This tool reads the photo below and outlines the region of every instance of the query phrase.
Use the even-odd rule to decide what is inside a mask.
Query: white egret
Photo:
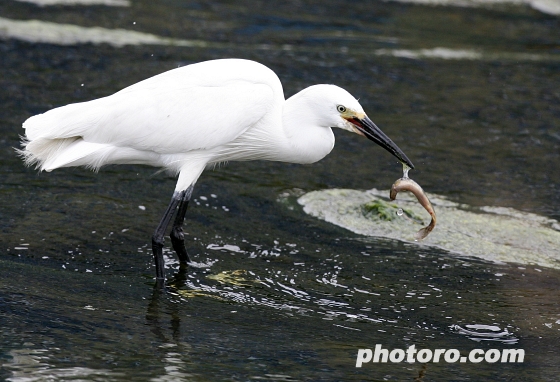
[[[27,163],[47,172],[62,167],[85,166],[96,170],[107,164],[144,164],[163,168],[179,175],[172,199],[152,238],[152,246],[156,268],[156,278],[161,281],[166,278],[162,253],[165,231],[175,213],[170,236],[172,245],[183,266],[190,261],[185,248],[182,226],[194,185],[205,168],[221,162],[249,160],[266,160],[299,163],[313,163],[325,157],[333,148],[335,139],[331,127],[336,127],[365,136],[390,152],[402,162],[413,168],[411,161],[367,116],[357,100],[345,90],[333,85],[313,85],[285,100],[282,85],[276,74],[265,66],[253,61],[238,59],[221,59],[193,64],[168,71],[132,85],[112,95],[86,102],[69,104],[29,118],[24,122],[25,136],[22,141],[23,150],[18,150]]]

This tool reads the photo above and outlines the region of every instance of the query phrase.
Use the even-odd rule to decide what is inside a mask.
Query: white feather
[[[344,104],[363,113],[360,105],[348,92],[333,85],[317,85],[306,89],[284,102],[282,86],[277,76],[265,66],[248,60],[227,59],[199,63],[172,70],[132,85],[110,96],[90,101],[63,106],[29,118],[23,125],[26,132],[20,152],[28,165],[35,165],[45,171],[71,166],[85,166],[95,169],[107,164],[135,163],[161,167],[180,174],[176,190],[183,190],[196,181],[205,167],[233,160],[252,160],[261,159],[302,163],[310,163],[321,159],[332,150],[335,140],[330,126],[346,128],[347,123],[336,110],[336,104]]]

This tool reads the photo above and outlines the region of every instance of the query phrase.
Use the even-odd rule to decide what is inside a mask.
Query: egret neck
[[[322,121],[322,116],[313,108],[313,104],[309,102],[307,88],[286,100],[283,106],[282,120],[283,130],[286,136],[284,148],[289,152],[290,162],[299,163],[313,163],[319,161],[332,151],[335,143],[335,138],[329,121]]]

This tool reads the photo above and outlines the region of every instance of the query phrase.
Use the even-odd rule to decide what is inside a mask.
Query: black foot
[[[184,234],[182,228],[193,186],[192,185],[184,191],[179,192],[175,192],[168,206],[164,215],[154,233],[152,237],[152,247],[156,270],[156,281],[164,285],[165,279],[165,265],[163,257],[162,250],[164,243],[164,237],[166,229],[175,213],[176,217],[172,229],[171,235],[172,245],[179,258],[182,269],[186,267],[188,262],[190,261],[184,244]]]
[[[186,267],[190,260],[185,246],[185,242],[183,229],[179,226],[174,226],[171,231],[170,238],[171,238],[172,246],[178,257],[181,265],[181,267]]]
[[[162,252],[163,244],[162,242],[158,242],[154,236],[152,239],[152,247],[153,253],[156,269],[156,281],[164,284],[165,280],[165,265]]]

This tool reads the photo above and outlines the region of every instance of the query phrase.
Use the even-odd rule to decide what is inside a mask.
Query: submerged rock
[[[413,196],[405,195],[395,204],[388,202],[389,192],[376,190],[363,191],[343,189],[312,191],[300,197],[298,201],[306,213],[359,234],[370,236],[389,238],[415,243],[421,246],[432,246],[464,256],[472,256],[495,262],[511,262],[537,265],[560,269],[560,224],[555,220],[533,214],[502,207],[483,207],[477,208],[452,202],[441,196],[432,194],[428,195],[438,214],[438,226],[422,243],[414,240],[415,232],[429,221],[429,215]],[[395,212],[401,207],[404,213],[400,215]]]

